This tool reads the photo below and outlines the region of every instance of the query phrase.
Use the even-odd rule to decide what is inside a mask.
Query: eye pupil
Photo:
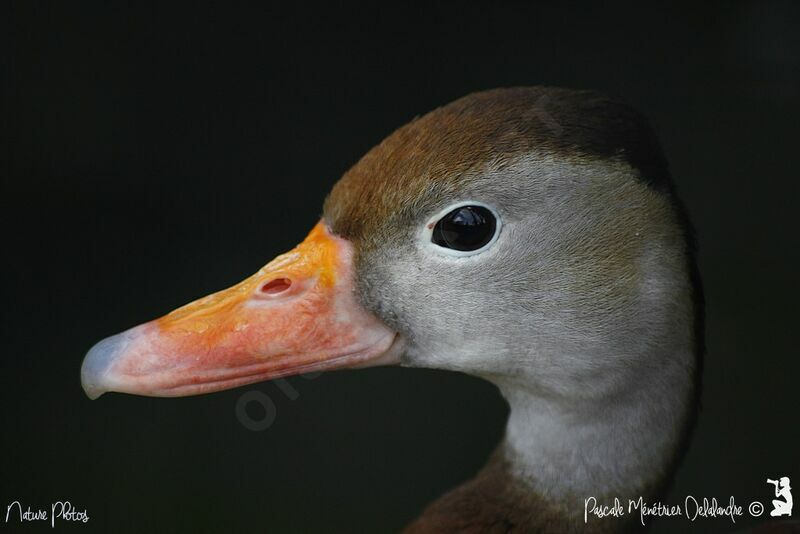
[[[434,227],[432,241],[439,246],[460,251],[472,251],[480,249],[493,239],[496,229],[496,220],[494,214],[487,208],[480,206],[463,206],[453,210],[439,220]]]

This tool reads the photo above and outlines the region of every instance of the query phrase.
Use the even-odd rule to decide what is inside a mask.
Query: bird
[[[200,394],[300,373],[388,365],[437,369],[470,374],[493,383],[510,407],[504,436],[484,467],[474,477],[434,501],[407,528],[407,532],[614,532],[641,529],[638,515],[601,518],[590,506],[659,498],[669,486],[687,448],[700,406],[704,341],[704,304],[693,230],[657,138],[644,116],[623,101],[589,90],[534,86],[491,89],[469,94],[410,121],[377,144],[338,180],[325,200],[321,217],[304,241],[235,286],[200,299],[159,318],[98,342],[85,356],[81,370],[82,387],[92,400],[109,391],[164,397]]]

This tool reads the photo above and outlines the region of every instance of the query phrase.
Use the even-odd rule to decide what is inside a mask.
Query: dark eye
[[[495,234],[497,225],[496,219],[492,211],[482,206],[468,205],[454,209],[439,220],[433,230],[432,241],[439,246],[459,251],[473,251],[481,248],[491,241]]]

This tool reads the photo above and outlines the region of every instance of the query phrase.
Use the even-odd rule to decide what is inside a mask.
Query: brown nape
[[[426,508],[422,515],[403,531],[407,534],[419,534],[461,532],[474,533],[560,533],[571,532],[602,533],[639,532],[645,530],[638,521],[636,514],[627,515],[620,518],[608,517],[600,519],[589,514],[588,521],[584,522],[583,509],[575,510],[562,503],[550,501],[522,486],[512,476],[511,467],[504,453],[504,445],[501,444],[484,467],[475,478],[444,495]]]
[[[517,156],[536,150],[539,154],[571,159],[616,159],[625,161],[640,172],[641,179],[663,192],[670,188],[667,166],[652,131],[640,114],[626,105],[593,92],[544,87],[521,87],[490,90],[469,95],[431,112],[401,127],[370,151],[341,178],[325,201],[324,217],[335,233],[354,241],[360,241],[394,218],[408,215],[422,197],[435,198],[457,189],[459,178],[491,161],[501,165]]]

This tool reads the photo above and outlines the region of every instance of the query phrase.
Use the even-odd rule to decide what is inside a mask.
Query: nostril
[[[276,295],[281,293],[287,290],[291,287],[292,283],[291,279],[285,278],[276,278],[266,283],[261,286],[260,291],[262,294],[271,295]]]

